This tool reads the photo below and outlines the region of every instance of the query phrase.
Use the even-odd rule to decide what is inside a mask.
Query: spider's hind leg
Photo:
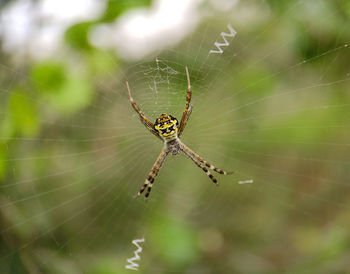
[[[221,169],[217,168],[216,167],[205,160],[195,152],[188,147],[186,145],[182,144],[182,149],[188,153],[190,155],[197,160],[204,166],[208,167],[209,169],[213,170],[218,173],[224,175],[229,175],[235,173],[232,171],[225,171]]]
[[[188,152],[186,149],[182,149],[183,153],[191,160],[200,168],[201,168],[212,181],[214,183],[218,186],[219,186],[217,179],[212,175],[208,169],[204,166],[195,158],[189,153]]]
[[[134,195],[134,198],[136,198],[140,196],[144,191],[147,187],[148,185],[152,185],[155,178],[155,176],[151,173],[153,172],[151,172],[146,180],[144,184],[140,189],[136,195]]]
[[[135,198],[139,197],[144,191],[147,187],[147,190],[145,196],[145,200],[147,200],[150,193],[156,176],[157,176],[160,169],[165,160],[165,159],[169,152],[168,152],[167,148],[163,148],[163,149],[158,157],[151,170],[144,184],[139,191],[134,197]]]

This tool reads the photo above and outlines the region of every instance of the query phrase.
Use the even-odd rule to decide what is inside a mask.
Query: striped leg
[[[182,132],[181,132],[177,135],[180,137],[183,132],[186,125],[192,112],[193,107],[193,103],[189,108],[187,113],[186,116],[185,120],[184,120]]]
[[[178,135],[180,137],[185,127],[190,116],[192,111],[193,105],[190,108],[191,96],[192,98],[192,93],[188,69],[186,66],[186,72],[188,85],[188,89],[186,98],[186,102],[185,109],[182,116],[179,128]]]
[[[136,112],[137,112],[142,123],[150,132],[156,136],[161,140],[162,140],[160,136],[158,134],[154,129],[154,125],[153,124],[143,113],[137,105],[134,100],[131,94],[128,82],[127,80],[126,83],[129,95],[129,99],[132,106]]]
[[[152,187],[154,180],[158,173],[161,167],[164,162],[166,157],[168,154],[167,148],[163,148],[163,149],[158,157],[151,170],[144,184],[139,191],[134,197],[135,198],[136,198],[142,194],[147,187],[147,191],[145,195],[145,199],[146,201],[148,197],[152,188]]]
[[[200,162],[196,159],[189,153],[188,152],[188,151],[184,149],[181,151],[183,151],[185,155],[195,163],[198,167],[202,169],[213,182],[214,183],[218,186],[218,184],[217,180],[210,172],[207,168],[200,164]]]
[[[227,175],[229,175],[233,173],[234,172],[227,172],[218,168],[217,168],[209,163],[196,153],[184,144],[182,142],[182,147],[183,151],[185,151],[200,162],[210,169],[215,171],[216,172],[220,174]]]

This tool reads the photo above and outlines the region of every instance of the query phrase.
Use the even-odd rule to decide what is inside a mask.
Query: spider
[[[211,180],[218,186],[218,183],[216,179],[210,172],[208,168],[220,174],[227,175],[234,173],[232,172],[227,172],[217,168],[209,163],[183,143],[180,139],[181,136],[192,112],[193,104],[190,107],[191,98],[192,94],[189,74],[187,66],[185,67],[187,78],[188,87],[185,108],[180,122],[174,117],[165,113],[162,114],[156,119],[154,124],[145,116],[135,102],[131,94],[128,82],[127,80],[126,83],[127,88],[131,105],[138,114],[142,124],[155,136],[164,142],[164,146],[161,152],[148,175],[148,176],[143,185],[134,198],[136,198],[142,194],[145,190],[147,188],[145,195],[145,200],[147,200],[150,194],[155,178],[158,174],[168,154],[177,155],[182,152],[200,168],[204,171]]]

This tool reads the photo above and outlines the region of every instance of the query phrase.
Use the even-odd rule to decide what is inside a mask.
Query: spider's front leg
[[[131,97],[131,93],[128,82],[127,80],[126,83],[129,95],[129,99],[132,106],[134,110],[138,113],[140,120],[145,127],[153,134],[161,140],[163,141],[162,139],[154,129],[154,125],[143,113],[135,102],[132,96]]]
[[[167,148],[165,147],[164,147],[153,166],[144,184],[139,191],[134,197],[135,198],[139,197],[144,191],[147,187],[147,191],[145,195],[145,200],[147,200],[152,188],[154,180],[162,166],[169,152]]]
[[[185,109],[182,115],[178,132],[178,136],[180,137],[183,132],[186,125],[192,112],[193,106],[193,105],[190,106],[191,99],[192,95],[190,80],[188,69],[189,68],[185,67],[187,79],[188,87],[186,98],[186,102]]]

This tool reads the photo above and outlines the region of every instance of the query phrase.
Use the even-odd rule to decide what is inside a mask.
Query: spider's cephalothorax
[[[175,140],[177,137],[179,121],[174,117],[170,115],[164,113],[159,116],[156,120],[154,124],[154,128],[155,130],[161,138],[168,142],[168,141]]]
[[[135,197],[139,196],[147,189],[145,196],[146,200],[150,193],[154,180],[158,173],[168,154],[176,155],[181,153],[181,152],[196,164],[200,168],[204,171],[209,178],[216,184],[218,183],[214,176],[210,173],[209,168],[220,174],[227,175],[233,172],[227,172],[217,168],[209,163],[179,140],[182,134],[192,112],[193,105],[190,106],[192,92],[191,90],[190,79],[187,67],[186,68],[186,73],[188,86],[185,109],[182,115],[180,122],[173,116],[166,114],[161,114],[156,120],[154,124],[146,117],[137,105],[131,95],[131,94],[128,82],[126,82],[130,101],[133,108],[138,114],[141,121],[150,132],[164,142],[164,147],[153,166],[145,182]]]

